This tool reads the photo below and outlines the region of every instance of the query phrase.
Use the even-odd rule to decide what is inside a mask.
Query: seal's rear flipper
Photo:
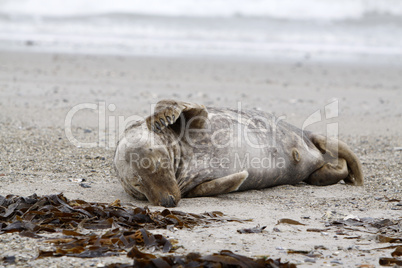
[[[157,132],[161,132],[165,128],[171,125],[176,125],[182,123],[182,120],[187,121],[191,120],[191,128],[203,128],[206,120],[208,117],[208,113],[205,106],[193,103],[179,101],[173,100],[160,100],[156,105],[154,114],[146,118],[147,126],[149,130]]]
[[[237,173],[220,178],[205,182],[197,186],[189,192],[186,196],[187,197],[206,196],[210,196],[228,193],[238,190],[242,183],[246,180],[249,174],[246,170],[241,172]]]
[[[344,180],[348,184],[359,186],[363,185],[364,180],[361,163],[357,157],[349,147],[342,141],[334,139],[328,139],[324,136],[315,134],[311,134],[310,138],[313,143],[324,155],[329,154],[327,156],[333,159],[328,161],[324,166],[314,172],[310,176],[305,182],[317,185],[328,185],[336,183],[341,180]],[[321,175],[321,179],[317,177]],[[330,162],[335,162],[335,165]],[[347,172],[345,173],[345,167]]]
[[[335,184],[344,179],[348,177],[348,170],[346,160],[341,158],[333,161],[333,163],[329,162],[317,170],[312,173],[304,182],[313,185],[323,186]],[[337,161],[337,163],[334,162]]]

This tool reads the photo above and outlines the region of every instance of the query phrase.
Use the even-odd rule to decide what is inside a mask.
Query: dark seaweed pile
[[[55,245],[54,249],[47,251],[39,251],[37,258],[69,256],[73,257],[88,258],[117,255],[128,252],[128,257],[134,258],[134,267],[167,267],[174,266],[197,267],[201,266],[218,267],[272,267],[296,267],[287,263],[283,264],[278,260],[251,259],[228,251],[222,251],[218,254],[203,256],[196,253],[191,253],[185,256],[178,256],[172,255],[160,257],[150,254],[142,253],[138,248],[151,248],[159,250],[165,253],[174,251],[174,247],[171,242],[163,236],[158,234],[153,234],[147,230],[173,228],[191,228],[197,225],[207,225],[214,222],[225,221],[242,221],[238,219],[225,217],[223,213],[217,211],[200,214],[187,213],[165,209],[161,211],[152,212],[146,207],[122,207],[119,200],[109,204],[88,202],[81,200],[68,200],[63,194],[42,196],[33,195],[26,197],[22,197],[11,195],[4,197],[0,195],[0,234],[17,232],[22,236],[34,238],[42,238],[47,243],[51,243]],[[43,236],[44,233],[57,233],[57,237],[50,239]],[[132,265],[114,264],[109,267],[129,267]],[[101,229],[109,229],[101,234]]]
[[[255,260],[241,255],[236,254],[228,250],[224,250],[217,254],[202,256],[197,253],[191,253],[184,256],[175,256],[171,255],[158,258],[150,254],[144,254],[134,248],[128,253],[128,257],[135,259],[133,265],[123,264],[113,264],[108,266],[108,268],[128,268],[126,267],[151,268],[176,267],[232,267],[263,268],[267,267],[272,268],[293,268],[297,265],[288,263],[282,263],[279,258],[275,260],[271,259],[263,259],[263,258]]]
[[[398,244],[402,243],[402,238],[401,234],[402,228],[402,219],[397,220],[383,219],[379,219],[368,217],[360,219],[356,219],[336,220],[326,224],[329,226],[334,226],[341,227],[346,230],[358,231],[362,229],[355,229],[358,228],[364,228],[365,232],[373,234],[376,234],[376,241],[380,243],[392,243],[392,245],[383,247],[378,249],[384,249],[395,248],[395,251],[391,253],[392,258],[388,257],[381,257],[379,260],[379,264],[383,266],[392,266],[396,265],[401,266],[402,264],[402,259],[398,257],[402,256],[402,246]],[[341,231],[342,235],[344,233]]]

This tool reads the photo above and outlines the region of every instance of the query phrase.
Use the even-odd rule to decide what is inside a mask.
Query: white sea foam
[[[145,1],[135,0],[82,0],[0,0],[0,47],[19,47],[25,49],[43,49],[47,51],[54,49],[81,52],[89,51],[103,53],[110,51],[125,53],[143,53],[232,54],[244,55],[249,54],[261,55],[278,51],[324,52],[402,55],[402,1],[398,0],[254,0],[149,0]],[[35,44],[27,47],[26,44]]]
[[[50,16],[55,17],[86,15],[94,15],[114,13],[155,15],[162,16],[217,17],[231,17],[235,16],[258,17],[266,17],[283,19],[324,20],[358,19],[370,13],[375,13],[389,15],[402,16],[402,1],[398,0],[205,0],[201,1],[197,0],[149,0],[145,1],[141,0],[87,0],[83,1],[79,0],[53,0],[49,1],[45,0],[0,0],[0,11],[7,14],[16,15]]]

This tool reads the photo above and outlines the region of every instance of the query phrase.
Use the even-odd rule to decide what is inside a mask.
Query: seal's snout
[[[169,195],[168,196],[168,197],[162,199],[160,205],[166,207],[176,207],[177,205],[177,203],[174,197],[175,196]]]

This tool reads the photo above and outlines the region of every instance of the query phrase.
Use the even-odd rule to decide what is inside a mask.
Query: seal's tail
[[[348,176],[344,179],[345,183],[352,184],[358,186],[363,185],[364,179],[361,162],[359,160],[352,150],[349,148],[347,144],[339,140],[334,139],[330,139],[321,135],[313,134],[309,137],[313,143],[323,154],[327,153],[333,158],[337,158],[346,160],[348,171]]]

